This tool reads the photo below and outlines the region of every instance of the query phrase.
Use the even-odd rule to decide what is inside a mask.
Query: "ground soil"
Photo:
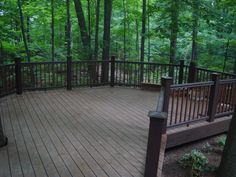
[[[174,148],[166,151],[163,170],[163,177],[191,177],[189,169],[183,169],[177,162],[184,154],[189,153],[194,149],[200,150],[208,158],[209,162],[209,164],[214,166],[217,167],[219,166],[223,150],[218,144],[219,138],[226,135],[221,135],[213,137],[203,140],[199,141],[189,144]],[[214,177],[216,176],[216,172],[212,172],[210,173],[206,173],[201,176],[203,177]],[[208,149],[210,148],[204,148],[204,146],[208,143],[209,143],[211,148],[211,150]]]

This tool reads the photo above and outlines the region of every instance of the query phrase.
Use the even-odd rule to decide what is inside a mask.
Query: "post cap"
[[[219,78],[221,74],[216,72],[212,73],[211,72],[211,76],[213,80],[218,79]]]
[[[167,119],[167,114],[168,113],[164,112],[150,111],[148,114],[149,117],[151,118],[160,119],[158,120],[163,120]]]
[[[161,82],[162,86],[165,82],[171,82],[172,83],[173,82],[173,78],[172,77],[164,76],[161,78]]]

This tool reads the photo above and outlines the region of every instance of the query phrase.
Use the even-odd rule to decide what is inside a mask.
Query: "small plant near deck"
[[[217,143],[219,146],[220,147],[223,149],[225,145],[226,141],[227,136],[226,138],[226,136],[221,136],[223,137],[218,138]]]
[[[197,177],[201,176],[203,172],[207,172],[212,171],[215,169],[208,164],[208,158],[200,151],[195,149],[190,152],[192,153],[188,153],[183,156],[178,162],[181,166],[181,167],[186,168],[190,168],[191,172],[191,176],[196,177]]]

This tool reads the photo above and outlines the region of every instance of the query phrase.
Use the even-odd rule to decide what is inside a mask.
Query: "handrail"
[[[180,88],[191,88],[205,86],[209,86],[213,85],[214,82],[213,81],[209,81],[207,82],[203,82],[191,83],[179,84],[171,85],[171,89]]]

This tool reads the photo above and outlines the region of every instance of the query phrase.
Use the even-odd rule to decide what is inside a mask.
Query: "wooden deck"
[[[149,118],[147,115],[150,110],[155,110],[159,92],[149,91],[131,88],[125,88],[117,87],[113,88],[107,87],[101,87],[97,88],[79,88],[72,91],[60,90],[43,91],[25,92],[21,95],[10,95],[0,99],[0,115],[2,119],[4,131],[9,140],[8,146],[0,149],[0,177],[143,177],[144,170],[149,122]],[[171,128],[167,131],[168,137],[167,148],[172,147],[227,131],[230,121],[230,117],[218,120],[212,123],[206,122],[199,122],[187,127],[186,126]]]
[[[73,89],[73,91],[57,90],[49,91],[25,92],[21,95],[11,95],[1,99],[0,107],[4,130],[9,140],[8,146],[0,149],[0,177],[47,177],[52,177],[56,176],[65,177],[84,177],[120,177],[139,177],[143,176],[146,150],[149,121],[147,115],[149,110],[155,110],[158,92],[145,91],[137,89],[100,87],[101,88],[87,88]]]

